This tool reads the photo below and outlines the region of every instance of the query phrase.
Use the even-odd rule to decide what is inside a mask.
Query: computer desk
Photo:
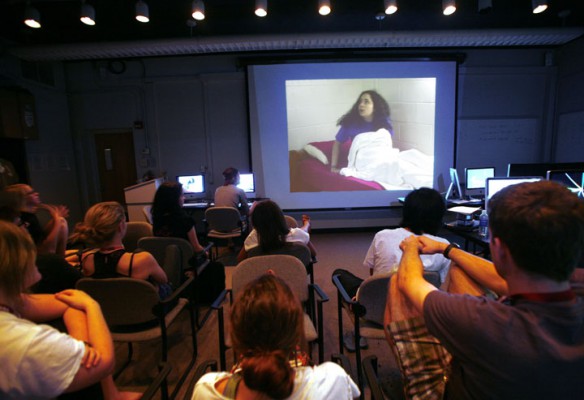
[[[466,227],[457,226],[455,221],[444,223],[444,228],[448,231],[464,239],[464,250],[476,255],[482,255],[485,259],[490,259],[489,237],[480,236],[476,228],[471,230]],[[469,249],[471,242],[473,246],[472,253]]]

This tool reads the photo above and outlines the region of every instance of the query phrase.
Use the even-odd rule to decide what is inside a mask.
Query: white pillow
[[[319,161],[325,165],[328,165],[329,163],[327,156],[319,149],[311,144],[306,144],[303,149],[311,156],[315,158]]]

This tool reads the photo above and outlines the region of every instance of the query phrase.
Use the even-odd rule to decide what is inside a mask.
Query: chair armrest
[[[158,366],[159,372],[152,383],[148,387],[141,397],[142,400],[148,400],[152,399],[159,389],[163,392],[160,398],[164,399],[168,399],[167,382],[167,377],[171,371],[171,367],[167,362],[162,363]]]
[[[311,287],[316,294],[317,294],[320,299],[317,299],[317,301],[321,303],[326,302],[327,302],[330,300],[326,293],[322,290],[318,284],[310,284],[309,287]]]
[[[339,295],[340,296],[339,300],[349,305],[350,310],[357,316],[360,317],[364,316],[366,312],[365,308],[357,301],[353,300],[348,294],[346,290],[339,279],[339,275],[333,275],[332,279],[333,283],[336,287]]]
[[[187,388],[185,392],[184,400],[189,400],[192,398],[192,394],[194,389],[194,387],[201,377],[206,373],[210,371],[218,371],[218,364],[216,360],[204,360],[197,368],[193,376],[189,382]]]
[[[362,367],[366,380],[371,392],[371,400],[383,400],[386,398],[380,385],[377,375],[377,358],[374,354],[363,359]]]
[[[333,283],[336,287],[341,297],[344,302],[350,304],[354,304],[355,302],[348,294],[346,290],[339,279],[339,275],[333,275],[332,278]]]
[[[193,283],[195,278],[193,277],[189,277],[188,279],[181,284],[178,288],[174,290],[170,296],[164,299],[160,300],[160,301],[156,308],[164,308],[165,305],[172,303],[184,292],[185,292],[188,287]]]
[[[216,310],[220,308],[225,298],[231,291],[230,289],[224,289],[214,301],[211,305],[211,308]]]

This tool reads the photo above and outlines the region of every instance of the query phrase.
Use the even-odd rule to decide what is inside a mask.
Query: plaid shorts
[[[452,357],[434,336],[429,333],[422,317],[389,323],[386,328],[389,332],[391,347],[398,362],[403,378],[406,399],[424,400],[431,399],[442,399],[443,397],[448,377],[450,364]]]

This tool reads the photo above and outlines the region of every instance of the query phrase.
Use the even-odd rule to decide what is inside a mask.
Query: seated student
[[[152,208],[153,230],[155,236],[164,237],[175,237],[187,240],[193,247],[195,254],[188,263],[193,267],[197,267],[207,260],[205,250],[199,243],[195,229],[195,221],[183,210],[184,198],[182,184],[174,182],[165,182],[156,191]],[[225,268],[223,264],[211,260],[195,281],[195,291],[198,303],[212,303],[225,288]]]
[[[270,200],[265,200],[254,203],[251,218],[253,229],[244,241],[244,246],[241,250],[238,256],[238,262],[248,257],[246,253],[254,248],[259,246],[264,253],[269,253],[274,250],[282,248],[287,243],[298,242],[307,245],[310,250],[312,258],[316,256],[316,250],[314,246],[310,241],[310,218],[303,216],[303,226],[299,228],[289,228],[287,224],[283,213],[278,204]]]
[[[60,255],[48,253],[49,254],[37,254],[35,262],[42,277],[37,284],[30,288],[33,293],[57,293],[67,289],[73,289],[76,283],[82,276],[80,272],[74,268]],[[2,191],[0,194],[0,220],[16,224],[27,232],[25,222],[21,221],[20,216],[20,206],[23,201],[23,197],[21,193],[17,191]]]
[[[208,373],[197,382],[192,396],[192,400],[205,399],[332,399],[337,400],[357,398],[360,394],[359,389],[346,372],[336,363],[326,362],[318,366],[310,366],[305,353],[299,350],[306,344],[303,333],[303,312],[300,302],[284,281],[274,275],[266,274],[248,284],[235,301],[231,312],[232,338],[234,350],[238,356],[238,362],[231,373],[226,372]]]
[[[25,224],[35,243],[39,254],[45,254],[50,253],[64,256],[69,232],[66,219],[69,214],[68,208],[62,205],[55,206],[41,203],[39,195],[33,188],[25,184],[17,184],[6,187],[6,191],[20,193],[24,200],[22,205],[20,218]],[[35,213],[40,209],[45,209],[51,214],[51,220],[46,227],[42,227]]]
[[[584,390],[581,373],[584,369],[584,300],[571,290],[569,280],[584,251],[584,203],[563,186],[549,180],[510,186],[500,191],[489,202],[490,248],[493,262],[479,258],[453,246],[424,237],[408,237],[401,244],[403,255],[386,307],[386,336],[400,362],[408,398],[449,398],[456,399],[479,398],[516,399],[554,398],[561,399],[579,398]],[[459,269],[470,280],[505,297],[497,301],[488,298],[448,293],[438,290],[423,279],[420,254],[443,254],[453,262],[452,273]],[[395,308],[397,304],[410,307]],[[416,348],[415,355],[408,350]],[[459,280],[451,278],[453,284]]]
[[[83,222],[76,225],[72,240],[86,243],[97,248],[81,253],[79,262],[83,275],[96,278],[130,277],[149,281],[158,287],[162,299],[170,293],[167,275],[150,253],[146,252],[130,253],[125,250],[122,241],[126,231],[126,219],[123,207],[118,202],[103,202],[94,205],[87,211]]]
[[[0,362],[3,367],[0,376],[0,397],[8,399],[41,398],[53,398],[67,392],[77,391],[101,381],[104,399],[140,398],[141,394],[118,392],[111,375],[115,361],[114,347],[109,331],[98,304],[83,292],[74,290],[67,290],[54,295],[38,295],[25,293],[41,276],[34,265],[36,249],[29,235],[13,223],[0,221],[0,339],[1,343]],[[42,323],[62,317],[69,334],[62,333]]]
[[[440,193],[433,189],[427,188],[420,188],[409,193],[404,202],[402,220],[398,229],[384,229],[376,234],[364,259],[363,266],[368,269],[370,276],[391,272],[396,270],[402,255],[399,245],[402,240],[411,235],[423,235],[448,245],[448,240],[435,236],[441,227],[444,214],[446,210],[445,203]],[[435,271],[440,273],[441,283],[445,280],[451,262],[439,253],[434,255],[423,255],[422,260],[425,271]],[[332,275],[339,275],[339,279],[351,297],[355,297],[363,280],[345,269],[336,269]],[[344,342],[349,351],[354,351],[354,336],[348,331],[344,336]],[[367,345],[367,339],[362,337],[360,345],[364,349]]]
[[[166,237],[175,237],[182,238],[190,242],[197,256],[205,256],[205,248],[199,243],[195,227],[195,221],[183,210],[184,200],[182,185],[176,182],[165,182],[160,185],[155,194],[151,211],[153,222],[153,231],[155,236]]]
[[[249,213],[248,201],[244,190],[237,187],[239,183],[239,173],[237,169],[232,167],[230,167],[223,171],[224,180],[224,184],[216,189],[214,199],[215,206],[224,206],[237,208],[242,216],[242,217],[246,217]]]

